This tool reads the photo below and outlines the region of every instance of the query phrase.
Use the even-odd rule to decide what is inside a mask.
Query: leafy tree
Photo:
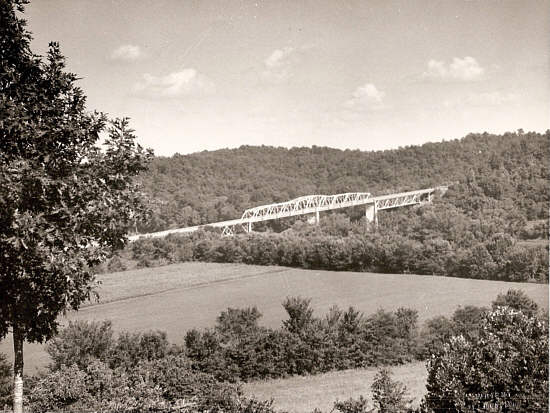
[[[426,405],[435,412],[483,412],[506,411],[537,412],[548,411],[548,325],[536,317],[526,315],[519,311],[506,307],[499,307],[483,317],[478,334],[452,337],[439,353],[427,361],[428,373]]]
[[[62,365],[69,366],[75,364],[80,368],[85,368],[93,359],[97,359],[106,362],[110,355],[111,349],[114,344],[112,326],[112,321],[95,322],[97,321],[70,321],[68,326],[61,331],[60,333],[47,343],[46,350],[54,363],[50,367],[51,370],[58,370]]]
[[[104,114],[86,112],[84,94],[75,84],[78,76],[65,71],[65,63],[58,44],[51,42],[45,58],[35,55],[30,48],[31,36],[18,12],[24,12],[25,0],[5,0],[0,3],[0,136],[0,268],[0,339],[12,330],[14,343],[14,412],[21,413],[23,388],[23,343],[48,340],[56,333],[58,315],[69,309],[78,309],[81,303],[90,297],[94,284],[93,266],[99,264],[115,250],[124,246],[128,227],[145,215],[145,208],[133,177],[145,169],[153,154],[138,146],[126,119],[112,121],[104,146],[100,146],[100,134],[106,130],[107,120]]]
[[[398,381],[394,381],[391,377],[391,372],[387,369],[382,368],[377,373],[372,384],[371,388],[373,395],[374,406],[378,409],[378,413],[398,413],[405,412],[412,401],[413,400],[404,400],[408,390],[405,385]]]
[[[521,290],[517,289],[510,289],[504,294],[499,294],[496,299],[492,303],[492,308],[495,309],[502,306],[506,306],[511,308],[522,312],[526,315],[530,317],[535,316],[538,311],[538,305]]]
[[[312,299],[308,299],[301,297],[287,297],[283,303],[283,306],[287,312],[289,317],[288,319],[283,321],[283,325],[290,332],[297,335],[304,334],[307,329],[311,326],[314,319],[313,316],[313,310],[310,305]]]
[[[121,332],[115,343],[114,342],[109,355],[109,363],[111,367],[123,367],[128,369],[136,365],[141,361],[149,361],[162,359],[172,352],[172,350],[178,350],[171,347],[167,339],[167,334],[163,331],[147,331],[149,332],[137,333]]]
[[[248,334],[253,334],[257,333],[259,328],[258,321],[262,315],[257,308],[256,306],[243,309],[229,308],[221,313],[217,318],[216,330],[224,339],[229,340],[233,338],[237,339]]]
[[[459,307],[453,314],[452,318],[454,335],[457,335],[461,334],[465,336],[478,335],[479,327],[488,309],[484,307],[480,307],[471,305],[468,305],[463,307]]]

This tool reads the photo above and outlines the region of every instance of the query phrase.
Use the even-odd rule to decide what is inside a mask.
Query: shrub
[[[371,388],[373,395],[374,404],[379,413],[392,413],[405,412],[409,407],[412,400],[404,400],[408,390],[402,382],[392,380],[390,371],[386,369],[380,369],[375,377]]]
[[[2,408],[6,405],[10,405],[12,402],[11,394],[12,396],[12,378],[11,367],[9,363],[5,354],[0,353],[0,408]]]
[[[372,411],[368,409],[368,400],[361,396],[360,395],[359,399],[355,399],[351,398],[347,400],[343,401],[335,401],[333,409],[342,413],[369,413]]]
[[[97,321],[70,321],[68,326],[64,329],[46,345],[46,350],[54,363],[49,367],[53,370],[59,370],[63,365],[70,366],[74,364],[83,369],[94,359],[106,361],[109,357],[113,341],[112,323],[109,321],[95,322]]]
[[[522,290],[514,289],[510,289],[504,294],[499,294],[496,299],[492,302],[492,306],[493,310],[497,309],[500,306],[506,306],[511,308],[522,312],[526,315],[530,317],[536,315],[538,311],[538,304],[528,297]]]
[[[116,341],[112,343],[108,358],[110,366],[113,368],[119,367],[130,368],[136,365],[141,361],[148,361],[161,359],[170,353],[172,349],[167,339],[166,333],[162,331],[148,331],[150,332],[137,333],[121,332]]]
[[[548,411],[548,326],[536,317],[531,317],[508,307],[499,307],[483,316],[478,334],[473,335],[452,337],[439,354],[434,355],[428,362],[428,374],[426,406],[436,412],[510,411],[533,412]]]

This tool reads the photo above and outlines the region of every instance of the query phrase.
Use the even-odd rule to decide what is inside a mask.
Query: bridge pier
[[[320,221],[320,215],[318,210],[316,210],[315,217],[315,224],[318,225]]]
[[[374,202],[366,205],[366,207],[365,216],[368,223],[374,223],[375,229],[378,225],[378,221],[377,212],[376,201]]]
[[[252,222],[248,222],[247,228],[247,232],[249,233],[252,232]]]

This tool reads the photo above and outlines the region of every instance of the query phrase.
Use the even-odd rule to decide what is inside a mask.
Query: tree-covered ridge
[[[515,133],[493,134],[470,134],[462,139],[382,151],[339,150],[323,147],[301,148],[252,147],[248,146],[232,149],[156,158],[149,171],[143,174],[140,179],[148,195],[157,202],[153,220],[147,225],[138,226],[139,232],[202,224],[239,217],[246,208],[267,203],[278,202],[313,193],[329,194],[365,191],[375,194],[422,188],[453,182],[469,182],[474,192],[464,193],[462,199],[456,198],[458,208],[474,211],[480,208],[492,208],[503,205],[511,207],[527,220],[546,219],[549,197],[548,182],[548,168],[550,152],[550,130],[543,134],[519,131]]]

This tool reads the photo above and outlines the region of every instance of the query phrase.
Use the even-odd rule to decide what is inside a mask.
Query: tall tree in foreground
[[[141,196],[133,182],[133,177],[145,169],[153,154],[137,145],[125,119],[111,122],[109,128],[105,115],[98,113],[88,113],[85,108],[85,96],[75,84],[77,76],[65,71],[64,59],[57,43],[51,43],[46,58],[34,55],[30,49],[31,37],[21,16],[27,0],[0,0],[0,339],[12,331],[14,347],[14,413],[22,413],[23,375],[23,343],[46,341],[56,333],[58,315],[69,309],[78,309],[81,303],[91,296],[95,279],[90,268],[103,260],[114,250],[124,246],[128,226],[146,213]],[[100,134],[107,129],[109,134],[100,146]]]

